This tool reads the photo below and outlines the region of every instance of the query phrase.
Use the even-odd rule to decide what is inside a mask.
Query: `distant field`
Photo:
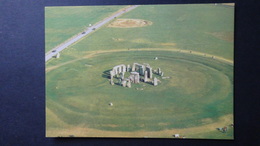
[[[179,133],[189,138],[229,139],[233,139],[233,130],[230,126],[227,133],[220,133],[216,128],[230,125],[233,121],[233,60],[234,49],[233,45],[234,13],[234,8],[211,4],[212,5],[175,5],[141,6],[119,18],[122,23],[135,23],[131,20],[145,20],[140,22],[148,22],[150,24],[142,27],[122,28],[105,26],[66,49],[61,54],[61,58],[52,60],[46,63],[46,136],[53,137],[62,136],[66,137],[70,135],[84,137],[163,137],[172,138],[174,134]],[[115,65],[124,64],[131,64],[135,62],[142,63],[148,63],[156,70],[159,66],[169,79],[154,75],[162,82],[156,87],[148,83],[132,84],[132,88],[124,88],[118,85],[109,85],[109,72]],[[48,14],[60,12],[54,17],[60,17],[60,21],[68,21],[72,18],[66,15],[65,10],[70,8],[52,8],[51,10],[45,9]],[[102,11],[99,11],[98,18],[92,18],[97,21],[124,6],[110,8],[102,7]],[[57,32],[47,31],[46,35],[54,39],[64,35]],[[78,25],[72,24],[59,29],[66,30],[73,35],[71,29],[78,29]],[[46,42],[46,51],[55,43],[50,38]],[[49,23],[48,30],[56,30],[56,25]],[[92,12],[86,12],[87,17],[94,11],[98,11],[91,7]],[[46,17],[46,22],[50,21],[52,17]],[[109,106],[108,102],[113,102],[114,106]],[[76,14],[81,18],[81,14]],[[158,56],[158,60],[153,59]],[[144,90],[136,90],[141,88]]]
[[[235,9],[219,5],[197,5],[194,7],[185,5],[167,6],[169,5],[157,6],[152,6],[148,5],[139,7],[119,18],[140,19],[151,21],[153,24],[147,27],[131,28],[115,28],[107,27],[100,30],[91,36],[73,46],[77,52],[81,52],[95,50],[104,50],[130,48],[176,48],[188,50],[192,50],[211,54],[233,60],[233,42],[234,20],[234,10]]]
[[[95,6],[89,6],[85,7],[79,6],[75,6],[73,7],[46,7],[45,10],[45,41],[46,43],[45,52],[47,52],[53,48],[71,37],[80,32],[81,32],[89,26],[89,24],[94,24],[110,15],[118,10],[124,6],[109,6],[105,7]]]

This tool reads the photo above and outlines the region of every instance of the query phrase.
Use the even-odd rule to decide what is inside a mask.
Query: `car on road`
[[[53,53],[57,51],[55,50],[52,51]]]
[[[82,34],[85,34],[87,32],[82,32]]]
[[[91,29],[93,30],[97,29],[95,28]]]

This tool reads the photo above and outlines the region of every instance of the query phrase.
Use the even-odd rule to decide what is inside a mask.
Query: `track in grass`
[[[184,129],[204,126],[212,124],[219,120],[220,117],[233,114],[233,66],[210,59],[176,52],[164,51],[130,51],[126,52],[103,53],[91,58],[82,59],[65,65],[48,72],[47,81],[47,109],[57,116],[57,120],[49,117],[47,111],[47,125],[48,129],[57,128],[61,130],[73,126],[84,128],[90,128],[105,131],[115,131],[130,132],[143,131],[144,136],[150,132],[155,132],[171,129]],[[155,69],[159,67],[164,71],[165,75],[170,77],[170,79],[162,79],[158,76],[162,83],[155,87],[151,85],[143,83],[136,85],[132,84],[132,88],[126,88],[116,85],[112,86],[109,84],[107,72],[114,66],[120,64],[131,64],[135,62],[144,63],[148,63]],[[114,106],[109,106],[108,102],[113,102]],[[136,90],[136,88],[143,88],[143,91]],[[65,124],[58,126],[61,121]],[[155,56],[160,59],[154,60]],[[232,123],[232,118],[228,120]],[[94,134],[91,136],[99,136]]]
[[[62,58],[46,63],[46,129],[47,136],[67,136],[71,135],[83,137],[171,137],[175,132],[190,138],[206,138],[233,139],[233,132],[231,128],[226,134],[220,132],[215,129],[233,123],[233,20],[233,8],[213,5],[198,5],[194,7],[190,5],[180,5],[174,6],[162,5],[157,7],[152,5],[141,6],[118,19],[144,20],[153,23],[144,27],[123,28],[109,27],[104,27],[89,37],[85,38],[62,52]],[[133,85],[130,89],[115,85],[111,86],[108,79],[108,72],[113,66],[121,64],[131,64],[135,62],[142,63],[149,63],[154,69],[161,68],[165,76],[170,76],[169,80],[158,77],[162,82],[156,87],[144,83]],[[47,37],[48,47],[58,41],[59,36],[54,36],[54,40]],[[73,20],[65,15],[61,15],[64,20]],[[47,36],[53,36],[50,31],[46,31]],[[111,101],[114,106],[108,106]],[[85,14],[78,14],[79,18]],[[136,88],[143,88],[143,90],[136,90]],[[128,23],[135,24],[129,20]],[[158,56],[158,60],[153,59]],[[69,27],[63,29],[68,30]]]

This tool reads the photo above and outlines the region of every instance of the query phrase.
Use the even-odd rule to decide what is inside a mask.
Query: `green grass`
[[[202,134],[192,134],[192,132],[189,136],[190,138],[195,139],[204,139],[206,137],[209,139],[234,139],[234,128],[229,126],[228,129],[229,130],[225,133],[218,131],[218,130],[210,132],[206,132]]]
[[[73,36],[81,32],[87,28],[89,24],[94,24],[103,19],[107,17],[121,8],[125,7],[123,6],[109,6],[105,7],[99,6],[75,6],[73,7],[45,7],[45,36],[46,47],[45,52],[47,52],[56,46]]]
[[[233,43],[232,39],[233,29],[234,9],[230,7],[207,5],[180,5],[172,6],[162,5],[154,6],[148,5],[139,7],[125,14],[120,18],[143,19],[153,22],[151,26],[136,28],[110,28],[105,26],[63,51],[60,59],[53,59],[45,64],[47,68],[60,65],[76,59],[80,60],[66,64],[46,73],[46,106],[55,116],[46,114],[46,130],[57,128],[61,130],[65,129],[69,126],[79,126],[108,131],[158,131],[170,129],[182,129],[202,126],[216,122],[223,116],[233,114],[233,66],[216,60],[201,56],[170,51],[131,51],[138,48],[152,48],[193,50],[218,56],[233,60]],[[120,7],[98,9],[94,8],[86,9],[75,7],[69,8],[46,8],[46,51],[74,33],[83,29],[85,23],[89,24],[91,19],[98,21],[109,13]],[[132,88],[126,88],[116,85],[110,85],[108,79],[108,71],[116,65],[123,64],[131,64],[135,62],[148,63],[155,69],[161,68],[165,75],[171,79],[163,79],[156,75],[162,83],[155,87],[147,83],[132,84]],[[233,132],[231,129],[226,135],[217,131],[212,132],[191,133],[186,137],[193,138],[233,139]],[[111,53],[102,53],[90,58],[84,58],[90,51],[107,50],[117,50],[121,49],[130,51]],[[85,21],[81,20],[83,10],[85,11],[84,15],[89,16],[95,11],[98,17],[87,17]],[[72,23],[74,19],[79,21],[80,25]],[[114,106],[109,106],[108,102],[113,102]],[[112,38],[118,38],[122,41],[116,41]],[[135,89],[144,88],[143,92]],[[61,27],[61,23],[69,23]],[[163,43],[169,43],[177,45],[167,45]],[[203,122],[203,119],[210,119],[209,121]],[[75,13],[76,18],[69,12]],[[67,30],[66,34],[59,33]],[[154,60],[155,56],[160,59]]]
[[[64,122],[74,125],[85,124],[92,128],[107,130],[133,131],[142,129],[152,131],[162,130],[170,128],[187,128],[197,126],[201,126],[201,119],[207,118],[216,119],[221,116],[232,113],[233,94],[232,89],[233,84],[227,75],[232,76],[232,66],[227,65],[202,58],[177,54],[169,52],[153,51],[147,54],[145,51],[138,51],[138,55],[134,52],[104,54],[95,58],[82,60],[74,63],[69,64],[47,73],[47,107],[54,111]],[[165,76],[170,76],[172,79],[162,79],[157,76],[162,82],[159,86],[155,87],[145,83],[137,85],[132,84],[132,88],[126,88],[116,85],[110,85],[105,71],[109,70],[115,65],[123,63],[127,64],[131,64],[134,62],[148,62],[155,70],[158,66],[165,72]],[[156,61],[152,59],[156,54],[160,59]],[[168,123],[168,125],[158,126],[160,122]],[[144,88],[144,91],[139,91],[134,88]],[[108,124],[114,124],[118,127],[109,127]],[[87,67],[83,64],[91,64],[93,67]],[[113,102],[114,106],[110,107],[108,102]],[[141,126],[145,123],[145,127]],[[66,73],[60,74],[62,72]]]
[[[142,19],[150,21],[154,23],[150,26],[135,28],[104,28],[98,31],[90,37],[86,38],[72,47],[78,51],[101,50],[106,50],[124,48],[168,48],[173,46],[161,45],[161,43],[176,43],[176,48],[197,51],[211,54],[229,59],[233,59],[233,41],[227,41],[220,38],[233,37],[234,25],[234,9],[221,6],[207,5],[186,5],[166,6],[168,5],[153,6],[147,5],[149,6],[141,6],[130,12],[120,18]],[[113,38],[119,38],[124,40],[122,41],[114,41]],[[212,33],[219,36],[220,37],[215,37]]]

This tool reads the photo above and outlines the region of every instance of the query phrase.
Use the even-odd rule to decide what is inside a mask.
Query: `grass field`
[[[233,124],[233,65],[226,61],[233,62],[233,30],[234,8],[220,5],[162,5],[154,6],[148,5],[139,7],[124,15],[119,19],[140,19],[151,21],[153,25],[133,28],[120,28],[104,27],[63,51],[60,59],[53,59],[46,63],[46,136],[54,137],[61,136],[66,137],[70,135],[82,137],[160,137],[172,138],[174,134],[179,133],[188,138],[233,139],[233,130],[231,126],[226,134],[215,129]],[[161,82],[158,87],[146,83],[132,84],[132,88],[124,88],[118,85],[109,85],[109,72],[115,65],[124,64],[131,64],[135,62],[142,63],[148,63],[155,69],[160,67],[168,79],[155,75]],[[57,13],[56,17],[60,17],[61,20],[52,20],[51,15],[46,15],[46,23],[50,22],[47,30],[56,30],[56,22],[73,20],[64,11],[69,8],[54,8],[46,9],[46,14]],[[102,11],[97,8],[90,10],[99,12],[97,18],[86,18],[87,22],[93,23],[123,7],[101,7]],[[46,51],[59,42],[57,40],[61,34],[57,32],[46,32],[46,36],[53,39],[46,39]],[[74,31],[69,31],[70,27],[79,29],[77,25],[65,26],[59,30],[66,30],[73,35]],[[73,12],[77,15],[78,19],[83,18],[82,10],[74,8]],[[115,106],[108,106],[111,101]],[[93,13],[89,11],[88,16]],[[212,56],[217,57],[212,60]],[[158,60],[153,59],[158,56]],[[136,90],[141,88],[144,90]]]
[[[233,45],[234,13],[232,8],[210,5],[198,5],[195,7],[183,5],[169,6],[166,5],[162,6],[142,6],[137,8],[133,11],[128,13],[120,18],[137,18],[151,21],[154,24],[146,27],[132,28],[109,28],[111,27],[104,28],[72,47],[81,53],[85,51],[94,50],[104,50],[128,48],[170,48],[175,47],[181,49],[198,51],[224,57],[233,60]],[[113,38],[120,39],[118,40],[113,40]]]
[[[47,52],[53,48],[71,37],[80,32],[81,32],[86,29],[89,25],[90,24],[94,24],[110,15],[118,10],[124,6],[109,6],[105,7],[91,6],[86,7],[86,6],[76,6],[72,7],[46,7],[45,10],[45,17],[49,19],[45,19],[45,41],[46,47],[45,52]]]

